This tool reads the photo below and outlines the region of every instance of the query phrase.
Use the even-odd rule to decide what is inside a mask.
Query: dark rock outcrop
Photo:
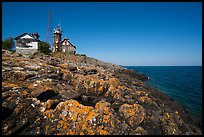
[[[17,134],[22,135],[167,135],[174,134],[179,135],[196,134],[201,134],[202,124],[195,118],[189,115],[182,106],[164,94],[148,86],[143,82],[148,79],[146,76],[110,63],[106,63],[86,56],[62,55],[59,53],[49,56],[42,54],[37,54],[30,57],[20,56],[18,54],[3,50],[2,55],[2,135],[9,135]]]

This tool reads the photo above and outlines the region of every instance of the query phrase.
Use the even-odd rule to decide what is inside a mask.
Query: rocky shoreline
[[[2,50],[2,135],[9,135],[17,134],[22,135],[169,135],[173,134],[178,135],[202,135],[202,123],[198,120],[186,112],[184,107],[156,89],[149,87],[145,84],[146,76],[113,64],[104,62],[82,55],[67,55],[60,53],[56,53],[50,56],[39,53],[29,56],[24,56],[4,50]]]

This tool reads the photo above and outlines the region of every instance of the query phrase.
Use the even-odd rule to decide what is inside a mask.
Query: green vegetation
[[[88,79],[87,84],[90,85],[90,80],[89,81]]]
[[[41,53],[48,54],[49,55],[52,51],[49,49],[50,45],[48,42],[41,42],[43,41],[39,42],[38,49],[38,51],[43,52]]]
[[[12,47],[13,49],[15,42],[14,44],[14,39],[11,37],[7,38],[6,39],[2,41],[2,49],[8,50],[12,50]]]

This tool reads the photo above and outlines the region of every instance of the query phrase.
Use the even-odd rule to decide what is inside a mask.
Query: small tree
[[[50,44],[47,42],[39,42],[38,48],[38,52],[39,51],[45,54],[50,54],[51,52],[50,48],[49,50]]]
[[[11,50],[12,50],[12,49],[14,46],[14,39],[12,37],[8,37],[10,38],[6,38],[3,42],[2,40],[2,49]]]

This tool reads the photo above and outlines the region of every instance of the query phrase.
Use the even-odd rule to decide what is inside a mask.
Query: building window
[[[65,49],[63,47],[63,52],[65,52]]]

